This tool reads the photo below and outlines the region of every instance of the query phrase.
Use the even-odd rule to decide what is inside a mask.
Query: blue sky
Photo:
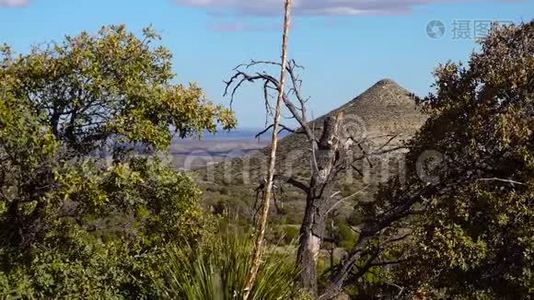
[[[310,109],[316,117],[343,104],[382,78],[391,78],[418,95],[428,94],[433,79],[431,72],[440,62],[466,60],[476,46],[474,38],[454,36],[464,32],[475,34],[475,23],[479,25],[488,21],[530,21],[534,16],[534,0],[508,1],[445,0],[441,1],[419,0],[296,0],[295,17],[290,39],[290,56],[306,67],[300,72],[304,80],[303,93],[311,97]],[[126,24],[131,31],[138,32],[147,25],[151,25],[164,36],[162,43],[173,52],[175,71],[180,82],[194,81],[204,88],[210,99],[215,102],[228,104],[229,100],[222,97],[224,87],[223,80],[227,79],[236,65],[254,59],[275,59],[279,56],[280,0],[47,0],[0,0],[0,43],[7,43],[19,52],[25,52],[34,44],[60,40],[64,34],[75,34],[83,30],[94,32],[102,25]],[[255,88],[246,88],[237,97],[234,106],[241,127],[260,127],[265,123],[259,86]],[[428,23],[434,20],[442,22],[446,31],[440,38],[430,38],[426,31]],[[467,31],[454,31],[462,24],[469,27]]]

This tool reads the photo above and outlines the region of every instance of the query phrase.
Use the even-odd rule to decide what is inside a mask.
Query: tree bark
[[[320,207],[322,202],[327,202],[327,199],[317,198],[315,195],[317,191],[314,187],[309,193],[307,197],[307,203],[304,217],[300,232],[299,246],[297,256],[297,264],[299,271],[300,281],[301,287],[308,291],[313,296],[317,296],[317,288],[316,267],[322,241],[324,234],[326,219],[324,215],[325,209]]]
[[[317,277],[316,266],[325,232],[328,211],[332,193],[333,185],[334,170],[340,156],[339,149],[340,140],[339,133],[339,129],[342,118],[341,113],[328,118],[324,122],[323,132],[319,141],[312,146],[316,149],[312,156],[313,171],[306,197],[306,208],[300,232],[299,245],[297,256],[297,265],[299,273],[301,287],[308,291],[313,297],[317,297]]]

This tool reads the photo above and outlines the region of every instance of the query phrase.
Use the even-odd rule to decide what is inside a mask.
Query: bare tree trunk
[[[266,185],[262,201],[262,213],[259,222],[254,251],[252,258],[252,266],[246,282],[243,299],[248,300],[258,272],[261,261],[265,231],[267,224],[269,210],[269,206],[272,194],[273,179],[275,171],[276,155],[278,140],[278,133],[280,120],[281,110],[284,94],[285,78],[287,62],[287,48],[291,8],[291,0],[285,0],[285,10],[282,43],[281,65],[280,78],[278,88],[278,97],[277,99],[271,137],[272,141]]]
[[[321,209],[317,206],[324,200],[314,198],[315,191],[310,191],[310,192],[307,198],[307,203],[304,217],[300,232],[299,246],[297,256],[297,265],[299,273],[301,287],[308,291],[313,296],[317,296],[317,288],[316,267],[325,227],[324,222],[321,217]]]
[[[323,132],[312,157],[313,172],[307,193],[305,213],[300,232],[299,248],[297,255],[297,266],[299,270],[300,282],[301,286],[305,289],[313,296],[317,296],[317,275],[316,268],[317,262],[320,252],[321,245],[325,232],[328,211],[331,199],[333,185],[334,169],[339,159],[339,147],[340,143],[339,130],[342,118],[341,113],[325,120]]]

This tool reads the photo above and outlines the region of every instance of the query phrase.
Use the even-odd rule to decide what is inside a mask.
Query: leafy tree
[[[88,153],[115,137],[125,142],[142,143],[160,150],[166,149],[171,141],[170,127],[183,137],[205,129],[212,132],[216,129],[215,119],[226,129],[233,127],[235,121],[230,111],[206,101],[200,88],[193,84],[189,86],[174,84],[170,52],[162,46],[152,46],[160,37],[149,28],[143,29],[143,40],[125,30],[124,26],[103,27],[96,36],[83,32],[76,36],[66,36],[65,41],[42,48],[34,47],[29,55],[13,56],[9,47],[3,47],[0,74],[0,79],[11,83],[9,89],[16,99],[23,101],[37,114],[46,115],[51,132],[76,155]]]
[[[111,298],[138,297],[154,294],[149,277],[151,256],[170,243],[186,242],[194,246],[201,238],[208,221],[198,206],[200,191],[189,177],[160,162],[155,156],[138,157],[127,154],[124,147],[113,147],[114,163],[108,166],[91,154],[112,143],[139,146],[156,150],[165,150],[170,143],[174,132],[183,137],[205,130],[215,131],[218,123],[225,128],[233,128],[235,121],[230,111],[206,101],[198,87],[173,84],[169,52],[164,48],[150,46],[158,36],[148,29],[144,31],[142,41],[122,26],[105,27],[95,36],[84,33],[44,49],[36,48],[28,55],[14,56],[6,46],[0,63],[0,291],[1,297],[48,298]]]
[[[449,188],[431,194],[424,203],[424,214],[416,218],[414,255],[420,257],[407,274],[412,284],[446,290],[446,294],[467,297],[520,299],[534,292],[534,278],[533,274],[534,251],[534,21],[526,24],[494,28],[481,44],[481,52],[473,54],[468,65],[449,63],[441,66],[436,72],[436,93],[429,96],[426,101],[432,112],[432,116],[415,140],[410,158],[415,164],[417,155],[431,149],[440,153],[442,162],[432,175],[438,181],[451,184]]]
[[[381,190],[375,202],[358,204],[357,208],[362,217],[358,226],[359,234],[355,246],[330,276],[329,284],[320,299],[331,299],[348,283],[356,283],[359,275],[369,273],[376,266],[394,266],[398,275],[393,283],[401,293],[411,292],[411,297],[488,299],[499,298],[515,299],[528,298],[534,291],[533,264],[534,238],[534,22],[524,24],[495,27],[480,43],[480,50],[472,55],[468,64],[447,63],[436,70],[436,91],[422,101],[432,115],[411,143],[407,159],[408,172],[406,183],[392,181]]]

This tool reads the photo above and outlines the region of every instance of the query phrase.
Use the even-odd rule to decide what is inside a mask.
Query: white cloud
[[[293,8],[297,14],[314,15],[350,15],[373,14],[400,14],[409,12],[415,6],[439,2],[472,2],[477,0],[294,0]],[[279,14],[282,7],[283,0],[175,0],[180,5],[203,8],[214,13],[228,12],[246,15],[270,15]],[[511,0],[500,0],[509,2]]]
[[[29,4],[29,0],[0,0],[0,7],[21,7],[25,6]]]

